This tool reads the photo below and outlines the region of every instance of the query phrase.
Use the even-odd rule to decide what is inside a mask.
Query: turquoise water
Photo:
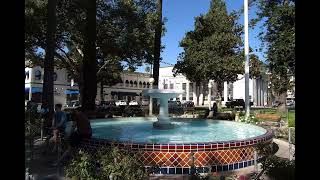
[[[228,121],[206,120],[197,119],[193,120],[183,119],[185,120],[175,120],[171,122],[175,124],[175,129],[164,130],[154,129],[152,123],[157,120],[147,120],[143,118],[124,118],[120,120],[110,119],[91,120],[91,124],[93,131],[93,137],[117,141],[127,141],[141,143],[182,143],[211,142],[220,141],[241,140],[254,137],[265,134],[267,131],[263,128],[248,124]]]

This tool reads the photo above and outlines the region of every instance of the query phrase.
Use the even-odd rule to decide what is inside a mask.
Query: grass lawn
[[[288,114],[288,126],[291,127],[295,127],[295,110],[290,110]]]

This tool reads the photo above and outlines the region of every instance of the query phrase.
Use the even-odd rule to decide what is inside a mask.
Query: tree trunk
[[[159,76],[160,58],[161,44],[162,26],[162,0],[157,0],[157,8],[158,22],[155,31],[154,48],[154,57],[153,66],[153,70],[154,86],[157,86],[153,88],[157,89],[158,88]]]
[[[195,85],[196,89],[195,88],[196,95],[196,105],[199,106],[199,90],[200,86],[199,82],[194,82],[196,83],[196,87]]]
[[[288,93],[284,92],[279,95],[279,100],[278,98],[279,102],[279,106],[277,107],[277,111],[281,113],[286,113],[286,98],[287,94]]]
[[[104,101],[104,96],[103,87],[104,85],[102,81],[100,83],[101,88],[100,86],[100,102],[103,101]]]
[[[216,93],[217,91],[217,96],[216,100],[218,109],[220,109],[222,105],[221,97],[222,98],[223,83],[219,82],[217,82],[217,89]]]
[[[97,93],[97,78],[96,73],[97,73],[96,50],[96,0],[87,0],[86,11],[86,26],[84,38],[84,50],[83,54],[84,54],[82,69],[83,75],[83,89],[81,103],[82,107],[85,112],[95,110],[95,101]]]
[[[56,25],[56,10],[57,0],[49,0],[47,5],[48,9],[47,31],[46,38],[46,44],[44,66],[44,71],[43,88],[42,99],[42,103],[46,101],[48,103],[49,113],[48,120],[51,121],[53,116],[54,110],[54,104],[53,91],[54,85],[53,83],[54,65],[55,41]]]

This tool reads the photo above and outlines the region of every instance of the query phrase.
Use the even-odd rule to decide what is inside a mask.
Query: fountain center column
[[[160,99],[160,105],[159,116],[159,120],[169,120],[168,105],[168,96],[161,96]]]

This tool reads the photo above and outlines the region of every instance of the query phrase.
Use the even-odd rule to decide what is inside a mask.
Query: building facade
[[[150,74],[124,71],[121,74],[122,82],[112,86],[104,86],[103,91],[103,96],[104,100],[124,100],[128,101],[135,100],[140,101],[142,98],[142,90],[150,88],[149,78],[150,80]],[[66,69],[59,69],[55,68],[54,73],[54,103],[66,104],[71,101],[79,100],[79,88],[77,84],[73,80],[67,72]],[[29,100],[33,99],[36,103],[41,103],[42,94],[43,88],[43,76],[44,72],[43,68],[38,66],[30,68],[25,68],[25,100]],[[101,88],[99,83],[97,86],[97,96],[96,100],[99,101],[101,100]]]
[[[183,75],[179,74],[174,77],[172,72],[173,66],[167,67],[161,67],[159,71],[159,83],[158,85],[159,89],[177,89],[186,91],[182,94],[172,100],[189,101],[193,101],[196,106],[209,106],[209,98],[211,98],[211,101],[214,100],[214,96],[216,93],[215,83],[213,82],[212,86],[209,86],[208,83],[201,83],[197,91],[196,83],[190,81]],[[249,91],[250,101],[253,102],[254,106],[267,106],[268,87],[268,83],[267,78],[263,78],[259,79],[249,79]],[[222,104],[224,105],[226,101],[233,99],[245,99],[245,80],[243,75],[238,75],[238,79],[235,83],[230,83],[224,82],[223,87],[224,85],[222,96]],[[209,97],[209,91],[211,91],[211,97]]]
[[[193,101],[196,106],[208,106],[210,97],[212,102],[216,93],[215,83],[212,83],[213,86],[209,88],[208,83],[200,83],[198,90],[195,82],[192,82],[186,79],[186,77],[180,74],[174,77],[172,72],[173,66],[161,67],[159,71],[159,83],[158,85],[159,89],[174,89],[183,90],[186,92],[172,99],[174,100],[187,101]],[[143,73],[124,71],[121,74],[122,81],[116,85],[103,87],[103,93],[100,92],[101,90],[100,82],[97,86],[97,94],[96,101],[107,100],[123,100],[128,101],[135,100],[139,102],[143,99],[142,90],[151,88],[149,82],[151,75],[147,73]],[[79,100],[79,87],[71,78],[65,69],[59,69],[55,68],[54,73],[54,103],[66,104],[71,101]],[[25,68],[25,100],[29,100],[34,99],[37,103],[41,103],[43,80],[43,68],[38,66],[31,68]],[[249,93],[251,102],[253,102],[254,106],[266,106],[268,97],[268,82],[266,78],[260,79],[249,79]],[[222,104],[224,105],[226,101],[233,99],[245,99],[245,81],[242,74],[238,76],[239,80],[233,83],[229,83],[225,82],[222,95]],[[209,92],[210,91],[211,95],[209,98]]]

